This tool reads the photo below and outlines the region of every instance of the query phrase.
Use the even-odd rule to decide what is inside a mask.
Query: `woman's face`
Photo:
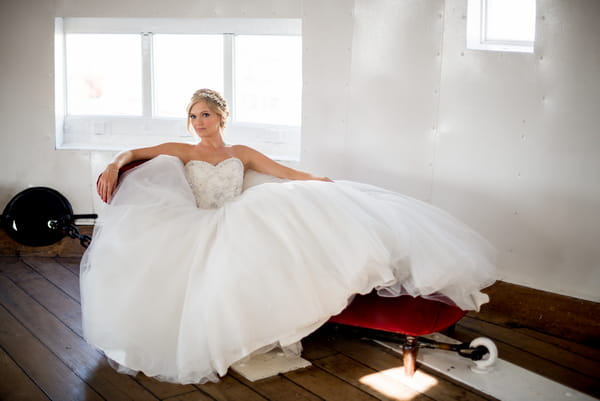
[[[191,125],[196,133],[200,138],[213,136],[221,133],[221,116],[213,111],[206,102],[200,101],[191,107],[189,116]]]

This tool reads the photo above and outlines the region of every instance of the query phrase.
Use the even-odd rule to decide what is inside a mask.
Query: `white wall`
[[[439,101],[439,80],[442,62],[443,0],[405,0],[401,2],[394,0],[357,0],[356,4],[349,114],[349,126],[346,143],[345,168],[353,180],[369,182],[403,192],[422,199],[430,200],[433,164],[435,155],[434,141]]]
[[[0,181],[0,207],[26,186],[45,185],[58,189],[70,199],[77,213],[90,213],[99,206],[93,190],[96,173],[111,155],[99,152],[54,151],[53,82],[53,20],[54,16],[165,17],[302,17],[304,30],[304,78],[302,167],[337,178],[359,180],[387,187],[430,201],[461,218],[488,237],[500,249],[500,277],[511,282],[596,301],[600,301],[600,251],[595,239],[600,237],[600,137],[597,132],[600,121],[600,47],[596,42],[600,29],[594,20],[600,13],[597,0],[539,0],[536,51],[534,55],[476,52],[465,49],[466,0],[316,0],[206,1],[112,0],[9,0],[0,3]]]
[[[446,7],[439,132],[433,201],[481,228],[501,251],[502,277],[516,283],[598,301],[600,297],[600,158],[600,25],[596,22],[600,15],[600,2],[593,0],[538,0],[535,54],[514,54],[465,50],[465,2],[461,0],[446,0]]]
[[[305,153],[315,152],[318,141],[338,145],[336,168],[319,157],[305,157],[304,161],[310,169],[342,172],[337,177],[374,183],[429,201],[452,213],[478,230],[493,242],[499,250],[499,277],[510,282],[595,301],[600,301],[600,248],[596,245],[600,234],[600,70],[600,25],[594,22],[600,15],[600,2],[593,0],[538,0],[536,52],[532,54],[491,53],[466,49],[466,1],[356,0],[354,5],[353,34],[349,83],[346,68],[340,69],[341,78],[324,86],[339,89],[339,101],[332,103],[331,96],[311,87],[305,89],[305,101],[327,118],[327,130],[309,129],[304,131]],[[332,20],[334,15],[324,14],[323,19]],[[346,7],[340,13],[345,21]],[[327,54],[329,50],[322,48],[320,54]]]
[[[334,177],[343,177],[345,173],[345,138],[348,127],[348,112],[350,87],[353,32],[353,1],[345,0],[305,0],[303,15],[303,85],[303,107],[301,164],[309,170]]]

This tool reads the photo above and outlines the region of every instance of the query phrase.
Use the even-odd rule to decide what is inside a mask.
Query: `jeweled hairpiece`
[[[222,100],[216,95],[212,93],[206,92],[202,92],[198,93],[199,96],[210,99],[220,106],[222,109],[226,109],[227,108],[226,105],[223,100]]]

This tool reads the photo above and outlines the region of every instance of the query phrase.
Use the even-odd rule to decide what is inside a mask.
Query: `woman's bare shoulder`
[[[238,157],[239,158],[246,157],[250,156],[254,154],[258,154],[259,152],[249,146],[237,144],[235,145],[231,145],[230,148],[234,156]]]
[[[187,143],[177,142],[167,142],[157,146],[159,153],[164,154],[170,155],[177,156],[183,159],[187,158],[195,149],[195,145]]]
[[[163,147],[161,148],[166,149],[170,149],[185,150],[189,150],[194,149],[195,145],[187,143],[179,142],[167,142],[157,146]]]
[[[253,149],[245,145],[237,144],[235,144],[230,146],[231,150],[235,152],[236,151],[238,151],[243,152],[248,150],[252,150]]]

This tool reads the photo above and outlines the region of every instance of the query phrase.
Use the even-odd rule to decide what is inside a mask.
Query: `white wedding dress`
[[[479,291],[495,280],[494,250],[482,237],[448,214],[424,202],[372,186],[352,182],[290,181],[252,177],[266,183],[250,186],[250,172],[245,181],[243,164],[232,157],[215,166],[198,160],[184,164],[176,157],[159,156],[124,174],[110,204],[103,211],[94,231],[92,243],[82,259],[81,290],[84,335],[88,342],[104,352],[123,372],[141,372],[161,380],[180,383],[198,383],[218,380],[235,361],[271,346],[291,347],[346,307],[352,295],[377,289],[382,296],[417,295],[449,299],[464,310],[477,310],[488,298]]]

